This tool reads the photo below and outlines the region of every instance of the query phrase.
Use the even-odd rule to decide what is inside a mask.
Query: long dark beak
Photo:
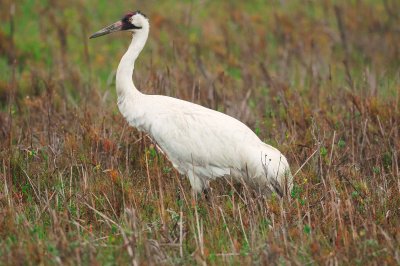
[[[118,21],[98,31],[92,35],[91,34],[90,39],[98,37],[109,34],[113,32],[119,31],[123,30],[123,23],[122,21]]]

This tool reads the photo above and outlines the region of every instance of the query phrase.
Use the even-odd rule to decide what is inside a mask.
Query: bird
[[[193,192],[198,195],[210,189],[210,181],[219,178],[231,178],[254,189],[267,196],[276,195],[282,197],[293,188],[293,179],[287,159],[279,150],[263,142],[250,128],[240,121],[221,112],[190,102],[168,96],[143,94],[135,86],[132,78],[135,62],[146,43],[149,34],[150,26],[148,17],[140,11],[136,11],[128,13],[116,22],[94,33],[90,38],[91,39],[119,31],[126,31],[132,33],[132,41],[119,63],[116,74],[116,86],[118,109],[129,125],[147,134],[163,152],[176,170],[181,174],[188,177]]]

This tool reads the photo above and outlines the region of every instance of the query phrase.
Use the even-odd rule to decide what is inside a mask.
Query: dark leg
[[[211,198],[211,191],[209,187],[206,187],[203,191],[204,198],[209,202]]]

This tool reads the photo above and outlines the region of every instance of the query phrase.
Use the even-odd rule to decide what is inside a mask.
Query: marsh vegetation
[[[381,264],[400,265],[400,177],[399,173],[400,125],[400,2],[392,0],[367,1],[141,1],[108,1],[76,0],[63,3],[59,1],[2,0],[0,11],[0,264],[79,264],[223,264],[345,264],[350,265]],[[228,180],[213,182],[209,200],[194,200],[187,178],[179,175],[147,136],[128,126],[117,110],[114,77],[117,65],[129,42],[128,34],[121,33],[100,41],[89,41],[88,36],[99,28],[119,18],[127,11],[141,9],[150,18],[151,28],[148,43],[136,64],[135,83],[143,93],[167,95],[198,103],[234,116],[251,127],[262,140],[282,150],[291,164],[295,185],[288,199],[264,198]]]

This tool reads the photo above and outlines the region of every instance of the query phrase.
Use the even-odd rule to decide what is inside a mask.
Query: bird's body
[[[292,178],[287,160],[277,149],[262,142],[255,133],[239,120],[217,111],[189,102],[170,97],[158,95],[146,95],[139,92],[132,82],[132,77],[135,61],[145,44],[149,33],[149,24],[147,18],[139,12],[135,12],[124,17],[121,23],[127,20],[134,25],[132,43],[123,57],[118,67],[116,81],[119,110],[131,126],[149,134],[180,173],[188,176],[193,190],[199,193],[208,186],[208,181],[219,177],[230,176],[251,186],[267,193],[275,192],[280,195],[292,187]],[[104,35],[104,29],[94,35]]]

